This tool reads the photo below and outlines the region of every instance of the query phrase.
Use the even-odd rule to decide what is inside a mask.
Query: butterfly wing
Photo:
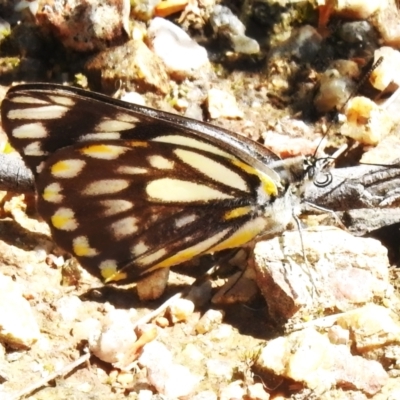
[[[262,146],[248,139],[205,123],[144,107],[128,104],[99,94],[55,85],[34,84],[14,87],[8,93],[2,104],[2,123],[11,143],[20,153],[35,176],[38,195],[37,202],[39,214],[50,224],[53,238],[57,244],[78,258],[82,265],[92,273],[108,281],[131,281],[144,274],[158,268],[175,265],[202,254],[242,245],[262,232],[279,233],[284,230],[292,213],[293,198],[286,182],[281,182],[280,174],[267,164],[277,162],[277,157]]]
[[[176,134],[182,134],[178,140],[183,136],[197,145],[203,141],[212,144],[218,148],[228,148],[230,153],[268,174],[272,172],[266,165],[280,158],[261,145],[245,137],[204,122],[134,104],[130,104],[110,97],[76,88],[59,85],[39,83],[19,85],[10,89],[2,103],[1,111],[2,123],[11,143],[21,154],[29,168],[36,174],[41,163],[56,150],[79,142],[96,140],[103,141],[125,139],[137,139],[146,140],[169,137],[172,142]]]
[[[83,143],[58,150],[48,158],[37,179],[38,211],[50,226],[54,240],[63,248],[75,256],[93,274],[108,280],[123,280],[132,281],[142,274],[157,268],[175,265],[201,254],[238,246],[252,239],[267,227],[268,221],[265,217],[264,206],[273,202],[278,194],[278,189],[270,178],[256,174],[249,174],[249,167],[234,157],[221,155],[202,149],[195,149],[189,146],[153,141],[118,141]]]

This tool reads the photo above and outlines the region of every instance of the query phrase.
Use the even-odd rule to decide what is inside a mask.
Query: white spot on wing
[[[127,174],[131,175],[140,174],[144,174],[148,172],[148,170],[144,168],[138,167],[134,167],[127,165],[120,165],[116,170],[116,172],[122,174]]]
[[[136,261],[134,261],[141,265],[151,265],[158,260],[164,256],[165,256],[167,252],[166,249],[160,249],[148,255],[143,257]]]
[[[28,96],[24,96],[20,95],[21,96],[15,96],[11,98],[11,101],[15,103],[26,104],[47,104],[49,103],[45,101],[37,98]]]
[[[118,113],[115,118],[115,119],[133,124],[141,121],[140,120],[140,119],[132,115],[124,113]]]
[[[209,187],[206,185],[198,184],[193,182],[169,178],[164,178],[152,181],[147,185],[146,190],[147,193],[152,199],[164,202],[192,202],[227,199],[231,199],[234,197],[227,194]]]
[[[111,216],[119,213],[124,212],[132,208],[133,207],[133,203],[129,201],[121,199],[112,199],[108,200],[104,200],[100,201],[100,204],[105,208],[103,216]]]
[[[64,106],[58,105],[49,105],[47,106],[38,107],[32,108],[16,109],[8,111],[7,117],[12,120],[19,119],[46,120],[62,118],[69,109],[69,108]]]
[[[34,139],[43,138],[48,136],[48,132],[43,124],[38,122],[39,123],[32,123],[21,125],[20,126],[13,129],[12,133],[13,137],[20,139]]]
[[[27,156],[43,156],[48,154],[47,152],[43,151],[41,147],[42,143],[40,141],[36,141],[29,144],[25,147],[23,149],[23,153]]]
[[[64,96],[50,95],[49,98],[55,103],[61,105],[67,106],[71,106],[75,105],[75,101],[72,98]]]
[[[167,135],[163,136],[160,136],[153,139],[153,141],[167,143],[176,144],[191,147],[197,149],[204,150],[208,152],[230,158],[233,156],[228,153],[223,151],[217,147],[211,144],[189,137],[178,135]]]
[[[100,141],[107,140],[116,140],[120,139],[121,135],[119,132],[100,132],[98,133],[88,133],[79,137],[79,141],[83,142],[87,141],[100,140]]]
[[[130,235],[134,233],[138,230],[138,228],[136,224],[137,223],[137,219],[133,217],[129,217],[118,220],[110,225],[110,228],[114,236],[117,240]]]
[[[85,190],[83,192],[84,195],[93,196],[107,194],[117,193],[125,189],[129,186],[129,181],[122,179],[103,179],[105,180],[100,180],[93,182],[86,186]]]
[[[149,250],[149,246],[148,246],[142,241],[140,242],[139,242],[131,248],[131,253],[136,257],[137,257],[143,254],[147,251]]]
[[[109,119],[102,121],[95,127],[95,131],[102,132],[117,132],[126,130],[131,129],[135,127],[135,124],[132,123],[119,120],[112,119],[108,120]]]
[[[173,152],[184,162],[213,180],[227,185],[240,190],[248,192],[248,188],[246,183],[241,176],[225,166],[207,157],[192,151],[177,149]]]
[[[175,225],[177,228],[181,228],[181,227],[191,223],[195,221],[197,218],[198,217],[194,214],[190,214],[192,215],[186,215],[179,218],[175,220]]]
[[[166,170],[164,169],[171,169],[175,166],[174,165],[173,161],[169,160],[166,158],[162,156],[158,155],[152,155],[147,158],[150,165],[154,168]]]

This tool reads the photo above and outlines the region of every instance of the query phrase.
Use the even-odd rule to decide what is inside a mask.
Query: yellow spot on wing
[[[98,251],[95,249],[90,247],[89,244],[88,238],[85,236],[79,236],[74,239],[72,243],[73,251],[76,256],[81,257],[92,257],[98,254]]]
[[[124,145],[131,147],[148,147],[148,142],[142,141],[126,141],[125,140]]]
[[[120,272],[118,270],[118,266],[115,260],[106,260],[100,263],[99,268],[101,271],[101,275],[107,284],[108,283],[113,281],[117,281],[121,280],[126,279],[127,275],[126,273]]]
[[[66,208],[59,208],[53,215],[51,218],[51,222],[54,227],[61,230],[68,231],[72,231],[76,229],[77,229],[78,225],[75,219],[75,215],[72,209]]]
[[[103,159],[109,160],[118,158],[122,154],[128,149],[121,146],[110,145],[102,144],[94,144],[89,146],[88,146],[81,149],[81,154],[94,158]]]
[[[43,192],[42,197],[45,201],[52,203],[59,203],[63,200],[64,196],[61,193],[62,189],[60,184],[58,183],[53,183],[45,187]]]
[[[77,176],[81,171],[85,165],[85,161],[77,159],[71,159],[59,161],[52,165],[50,169],[53,176],[59,178],[73,178]]]
[[[226,229],[213,236],[186,249],[181,251],[157,264],[147,271],[146,272],[152,271],[159,268],[170,267],[181,263],[189,260],[201,254],[206,251],[216,243],[217,243],[225,236],[229,229]]]
[[[226,212],[223,217],[224,220],[227,220],[237,218],[248,214],[251,212],[252,208],[248,206],[243,206],[245,207],[239,207]]]
[[[265,174],[260,171],[257,170],[245,163],[237,159],[232,159],[232,163],[237,166],[239,167],[246,172],[250,174],[258,176],[262,184],[262,187],[265,193],[269,196],[276,196],[278,195],[278,191],[276,183],[272,180],[272,178]]]
[[[211,249],[209,251],[210,253],[230,248],[238,247],[252,240],[265,230],[266,222],[263,217],[259,217],[250,221],[249,221],[241,227],[228,238]]]

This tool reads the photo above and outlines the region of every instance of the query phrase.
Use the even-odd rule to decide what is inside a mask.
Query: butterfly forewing
[[[211,125],[140,106],[132,105],[98,94],[55,85],[35,84],[11,88],[2,104],[2,122],[11,143],[22,156],[36,178],[38,212],[50,225],[53,238],[57,244],[78,258],[82,265],[92,273],[108,281],[131,281],[156,268],[173,266],[199,255],[241,245],[265,231],[271,234],[282,232],[291,218],[293,202],[298,201],[289,187],[289,174],[284,173],[285,166],[271,168],[267,166],[278,159],[274,154],[255,142]]]
[[[219,149],[227,147],[230,153],[251,164],[257,163],[257,168],[267,174],[272,171],[264,166],[270,162],[279,159],[276,155],[257,143],[233,133],[206,123],[197,121],[180,116],[121,101],[96,93],[75,88],[44,84],[24,84],[10,89],[2,103],[2,123],[12,145],[20,152],[29,168],[36,174],[42,161],[59,148],[73,145],[79,141],[96,140],[105,141],[123,139],[139,139],[146,140],[183,134],[187,139],[192,139],[194,144],[209,143]]]

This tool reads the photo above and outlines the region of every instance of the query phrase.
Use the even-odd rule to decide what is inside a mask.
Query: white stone
[[[197,44],[191,37],[179,27],[167,20],[162,18],[156,17],[151,22],[148,28],[148,37],[153,50],[163,61],[170,73],[174,73],[183,77],[190,76],[200,69],[209,64],[208,57],[206,49]]]
[[[4,343],[14,348],[30,348],[40,337],[40,331],[29,302],[25,299],[19,286],[9,277],[0,275],[0,340]]]

